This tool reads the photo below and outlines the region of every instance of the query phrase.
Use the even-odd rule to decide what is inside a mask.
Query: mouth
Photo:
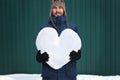
[[[55,13],[56,16],[61,16],[63,14],[59,13]]]
[[[61,12],[57,12],[54,14],[61,14]]]

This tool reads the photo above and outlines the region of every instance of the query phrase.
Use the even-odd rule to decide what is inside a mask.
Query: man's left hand
[[[70,56],[70,60],[73,61],[75,61],[81,58],[81,50],[78,50],[78,52],[72,51],[69,56]]]

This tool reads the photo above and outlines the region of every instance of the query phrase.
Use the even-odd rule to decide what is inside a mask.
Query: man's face
[[[64,13],[64,11],[62,7],[60,6],[54,6],[52,9],[52,15],[56,17],[58,16],[62,16]]]

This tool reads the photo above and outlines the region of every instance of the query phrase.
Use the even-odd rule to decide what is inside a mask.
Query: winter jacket
[[[77,61],[71,61],[65,65],[61,68],[57,70],[56,70],[52,68],[47,64],[46,63],[42,63],[42,74],[43,80],[76,80],[77,73],[76,62]],[[64,29],[66,29],[66,18],[63,16],[59,16],[61,17],[52,17],[52,19],[56,26],[57,25],[59,27],[59,31],[58,29],[57,31],[60,36],[60,34]],[[79,36],[79,30],[77,26],[72,24],[68,22],[69,28],[70,28],[75,31]],[[40,27],[40,29],[47,27],[53,27],[54,28],[52,24],[51,25],[51,21],[48,22],[48,23]]]

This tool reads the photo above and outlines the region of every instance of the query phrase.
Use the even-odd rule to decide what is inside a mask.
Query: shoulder
[[[76,32],[78,31],[78,26],[77,25],[72,23],[67,23],[69,24],[69,28],[70,28]]]
[[[70,27],[77,27],[77,25],[69,22],[70,23],[68,23]]]
[[[46,27],[52,27],[52,25],[48,23],[46,24],[44,24],[39,26],[39,30],[40,30]]]

